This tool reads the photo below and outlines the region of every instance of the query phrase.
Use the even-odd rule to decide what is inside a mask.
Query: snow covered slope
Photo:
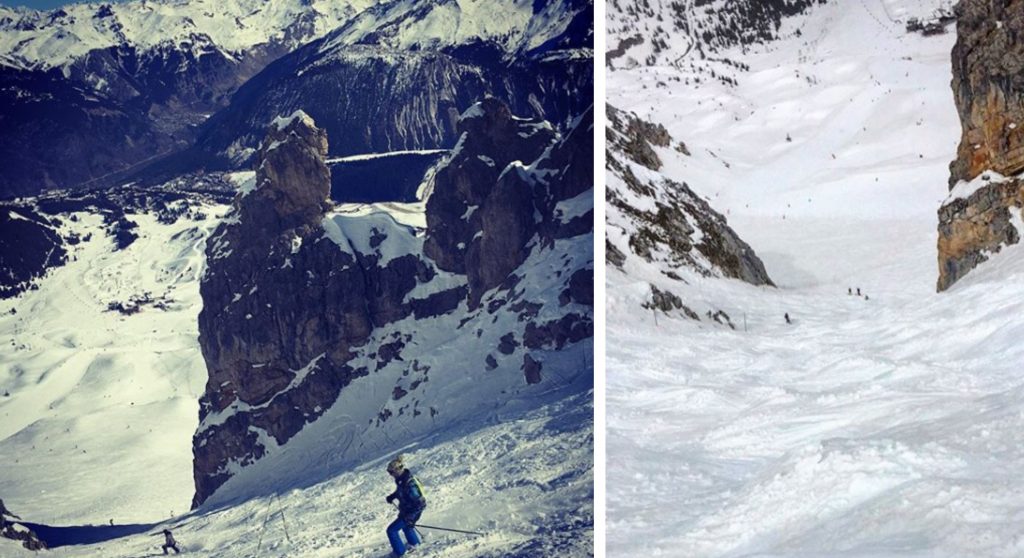
[[[406,459],[424,486],[429,505],[420,523],[484,533],[482,537],[420,528],[425,540],[415,556],[466,558],[593,556],[593,414],[592,392],[584,392],[531,411],[509,407],[495,411],[490,418],[404,448]],[[122,558],[159,554],[162,537],[146,536],[164,526],[171,527],[187,555],[210,558],[234,558],[253,555],[283,557],[333,558],[339,556],[366,558],[384,557],[390,552],[384,530],[396,513],[383,499],[395,486],[383,468],[392,455],[384,451],[379,457],[346,471],[337,470],[330,480],[306,486],[280,486],[275,494],[173,519],[137,535],[85,546],[63,546],[53,551],[63,556],[87,558]],[[0,554],[6,557],[36,556],[0,537]],[[303,449],[306,454],[323,456],[337,452],[338,448],[314,444]]]
[[[511,51],[535,49],[566,31],[577,11],[588,3],[575,0],[481,2],[470,0],[391,1],[359,0],[332,1],[320,0],[277,0],[270,2],[251,0],[133,0],[128,2],[71,4],[56,10],[46,11],[0,6],[0,65],[29,69],[60,68],[87,55],[90,51],[115,47],[147,50],[162,45],[191,42],[203,36],[209,44],[225,52],[237,54],[266,42],[290,42],[291,48],[326,34],[359,15],[331,45],[348,45],[386,38],[388,46],[399,49],[444,47],[475,41],[496,41]]]
[[[155,212],[127,208],[127,218],[137,224],[138,239],[119,251],[99,209],[82,207],[55,215],[61,236],[78,235],[80,244],[65,246],[70,260],[36,282],[37,288],[0,303],[0,330],[6,348],[0,355],[0,453],[6,457],[0,484],[1,496],[27,521],[61,524],[152,521],[188,510],[192,490],[190,439],[198,420],[198,397],[206,377],[197,341],[198,279],[203,270],[205,240],[227,206],[197,199],[190,214],[170,224],[160,223]]]
[[[750,68],[706,60],[702,71],[684,62],[608,72],[610,103],[659,124],[690,148],[692,158],[663,149],[663,175],[686,184],[706,199],[757,252],[778,289],[763,289],[732,280],[699,277],[684,284],[627,258],[621,272],[609,265],[607,313],[618,316],[608,331],[608,549],[613,556],[1020,556],[1019,516],[1024,510],[1024,484],[1015,472],[1024,462],[1018,435],[1024,425],[1024,381],[1020,378],[1024,253],[1011,246],[942,295],[935,294],[935,210],[947,196],[948,163],[956,152],[960,128],[949,84],[952,34],[929,36],[906,32],[906,21],[944,7],[941,1],[863,0],[825,3],[781,22],[780,41],[721,51],[720,55]],[[650,284],[675,290],[688,305],[722,308],[732,316],[736,330],[642,310]],[[736,85],[708,79],[707,68],[729,72]]]

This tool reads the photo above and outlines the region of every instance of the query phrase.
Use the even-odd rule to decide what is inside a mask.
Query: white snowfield
[[[0,454],[5,458],[0,480],[0,497],[28,522],[59,524],[154,521],[189,510],[191,486],[191,438],[198,420],[198,400],[206,381],[205,366],[198,345],[199,280],[205,264],[205,240],[227,207],[204,207],[210,216],[205,222],[182,219],[172,226],[160,225],[151,215],[128,215],[140,225],[141,237],[125,250],[115,252],[98,214],[78,213],[79,222],[64,221],[64,230],[93,235],[68,253],[76,260],[53,270],[39,283],[41,287],[0,303],[0,334],[6,349],[0,353],[0,386],[10,396],[0,397]],[[155,298],[166,297],[166,311],[143,305],[141,312],[128,316],[107,309],[109,302],[125,302],[148,291]]]
[[[608,499],[607,534],[609,556],[748,557],[1024,556],[1024,443],[1024,343],[1024,247],[1007,247],[944,294],[937,294],[936,211],[947,197],[948,163],[954,158],[960,130],[950,88],[953,33],[929,38],[906,34],[899,20],[931,11],[940,1],[835,1],[784,22],[787,40],[723,56],[749,64],[751,71],[739,74],[720,64],[714,68],[739,80],[735,89],[706,78],[695,87],[691,75],[666,66],[608,73],[610,103],[665,125],[676,140],[685,141],[693,157],[660,149],[665,174],[703,194],[762,258],[778,289],[682,273],[678,282],[630,255],[625,274],[609,266],[607,350]],[[677,294],[703,318],[708,310],[725,309],[738,329],[640,309],[650,283]],[[690,85],[668,80],[674,76],[691,77]]]

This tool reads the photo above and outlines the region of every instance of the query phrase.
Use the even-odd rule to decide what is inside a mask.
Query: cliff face
[[[614,269],[633,280],[642,279],[651,289],[640,305],[644,308],[699,321],[705,320],[735,328],[728,315],[719,308],[711,307],[701,314],[695,308],[691,284],[706,277],[734,278],[758,286],[773,286],[764,265],[753,249],[728,225],[727,220],[686,184],[675,181],[661,172],[663,160],[691,156],[686,144],[673,138],[665,127],[609,105],[607,109],[607,199],[606,264],[611,276]]]
[[[608,192],[608,201],[613,217],[628,225],[623,226],[625,245],[608,242],[608,262],[621,268],[627,257],[635,257],[664,266],[664,273],[669,274],[681,268],[691,269],[702,275],[736,278],[755,285],[773,285],[764,267],[752,248],[729,227],[725,218],[686,185],[675,182],[658,173],[663,163],[654,148],[672,148],[685,156],[687,147],[673,140],[665,128],[609,106],[607,138],[608,144],[607,167],[610,175],[616,177]]]
[[[232,474],[228,462],[244,467],[263,456],[267,443],[260,438],[265,435],[281,445],[311,420],[315,420],[352,378],[368,373],[367,369],[347,367],[352,347],[364,343],[375,321],[385,321],[395,312],[387,295],[410,288],[426,270],[417,257],[402,257],[378,266],[380,255],[349,252],[324,239],[323,220],[330,186],[329,172],[323,160],[327,147],[326,135],[303,112],[273,124],[261,148],[255,187],[235,200],[235,220],[223,223],[212,237],[207,250],[208,268],[200,287],[204,307],[199,317],[200,343],[210,376],[207,389],[200,402],[200,427],[194,442],[196,492],[194,504],[198,505]],[[373,281],[384,296],[372,297],[368,292]],[[332,270],[335,280],[325,282],[323,275]]]
[[[1024,1],[993,2],[988,0],[963,0],[958,6],[957,42],[952,52],[953,78],[952,86],[963,130],[956,160],[951,164],[950,197],[939,210],[939,233],[938,248],[939,270],[938,291],[946,289],[1005,245],[1019,242],[1018,215],[1024,199],[1024,183],[1019,176],[1024,170]]]
[[[951,164],[951,187],[961,180],[969,181],[986,170],[993,170],[1007,176],[1024,170],[1024,1],[963,0],[958,7],[957,42],[952,53],[954,94],[963,129],[956,160]]]
[[[346,386],[361,380],[380,400],[364,397],[360,408],[344,408],[347,424],[370,424],[361,428],[390,428],[389,418],[417,421],[429,413],[430,428],[450,411],[436,397],[480,371],[490,376],[475,379],[475,388],[457,390],[466,398],[500,398],[511,383],[487,389],[488,382],[536,383],[544,380],[545,354],[592,336],[592,262],[578,253],[592,235],[592,184],[576,177],[592,168],[589,112],[562,138],[548,123],[515,118],[503,103],[489,99],[475,105],[456,121],[460,144],[437,166],[426,206],[425,227],[400,223],[394,214],[370,208],[355,213],[330,206],[326,134],[302,111],[274,121],[258,152],[255,181],[236,198],[234,211],[211,237],[207,249],[208,268],[201,285],[200,342],[210,378],[200,402],[200,426],[194,438],[195,507],[201,504],[236,473],[270,455],[333,407]],[[523,269],[561,256],[561,268],[532,272]],[[438,350],[434,345],[439,334],[460,349]],[[418,427],[413,421],[390,436],[404,436]],[[547,281],[557,289],[538,290]]]

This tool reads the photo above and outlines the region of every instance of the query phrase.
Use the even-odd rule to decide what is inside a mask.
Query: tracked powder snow
[[[813,7],[806,14],[782,20],[781,41],[719,53],[751,67],[745,72],[718,62],[697,62],[738,81],[734,87],[690,69],[690,63],[609,71],[609,103],[666,127],[694,155],[658,148],[665,176],[684,182],[704,197],[759,254],[777,289],[679,271],[680,281],[665,276],[666,269],[628,255],[622,271],[608,266],[608,372],[608,552],[610,556],[762,557],[773,556],[1020,556],[1024,551],[1024,485],[1018,472],[1024,464],[1023,298],[1024,252],[1018,245],[1006,248],[947,292],[936,295],[936,210],[947,197],[948,163],[955,157],[960,128],[950,86],[954,27],[937,37],[905,32],[905,21],[949,5],[940,1],[844,0]],[[706,310],[725,309],[737,328],[641,309],[652,285],[675,292],[703,318]],[[634,58],[642,61],[648,46],[639,46]]]

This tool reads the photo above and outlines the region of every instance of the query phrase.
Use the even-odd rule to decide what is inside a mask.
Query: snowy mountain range
[[[190,48],[196,56],[216,49],[228,56],[244,56],[247,51],[258,45],[278,43],[288,50],[336,28],[373,4],[370,0],[357,0],[350,2],[291,0],[268,2],[249,0],[216,1],[212,0],[168,1],[134,0],[127,2],[97,2],[73,4],[51,11],[42,11],[25,8],[0,7],[0,64],[21,69],[39,69],[60,68],[66,71],[79,60],[96,55],[98,51],[130,49],[140,52]]]
[[[407,68],[406,58],[453,57],[469,72],[486,61],[513,60],[527,64],[520,72],[528,78],[536,66],[547,72],[570,72],[575,82],[587,86],[589,73],[581,70],[592,58],[592,4],[575,0],[547,2],[506,1],[495,3],[397,0],[381,4],[322,2],[191,2],[146,0],[112,4],[79,4],[48,12],[6,8],[0,13],[0,115],[8,125],[0,143],[11,168],[0,180],[0,197],[35,194],[45,189],[105,187],[159,175],[158,183],[200,166],[239,168],[260,138],[255,129],[270,117],[296,109],[294,101],[327,107],[327,103],[267,82],[284,78],[325,79],[371,87],[367,72],[404,74],[419,80],[439,80]],[[379,126],[393,115],[414,110],[412,118],[423,119],[423,106],[450,100],[458,112],[477,99],[427,88],[404,108],[386,106],[386,98],[401,91],[351,89],[354,101],[363,105],[345,124],[355,128]],[[228,131],[216,112],[252,101],[255,87],[276,98],[235,137],[221,138]],[[465,86],[472,92],[484,91],[521,104],[530,96],[521,78],[508,82],[486,74]],[[452,147],[450,115],[447,132],[414,130],[400,143],[408,148]],[[330,38],[273,68],[245,93],[238,89],[274,61],[300,45],[330,34]],[[548,107],[532,107],[532,114],[559,122],[570,113],[555,113]],[[375,66],[355,68],[343,61],[324,65],[330,58],[374,60]],[[378,151],[382,141],[357,141],[360,152]],[[210,151],[211,134],[226,142]],[[532,89],[552,86],[542,75]],[[420,71],[455,75],[450,68]],[[401,141],[387,138],[393,151]],[[564,64],[578,69],[549,70]],[[503,17],[491,18],[497,9]]]

